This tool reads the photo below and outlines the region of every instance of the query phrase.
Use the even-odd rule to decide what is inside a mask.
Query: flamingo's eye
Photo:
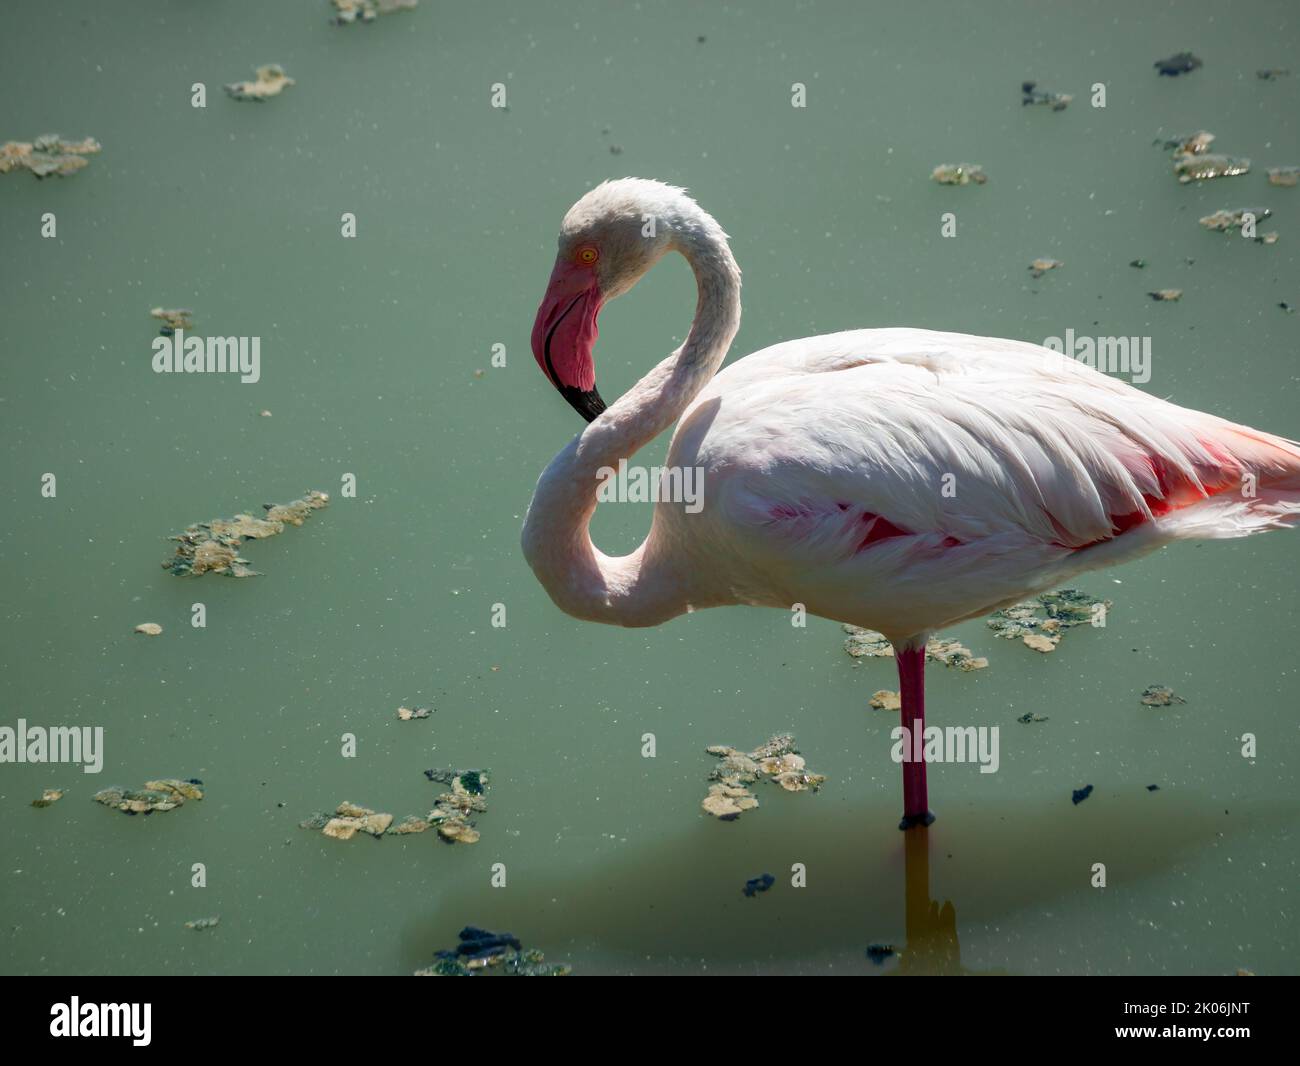
[[[589,266],[595,263],[599,257],[599,252],[595,247],[589,246],[584,246],[577,251],[576,256],[578,262],[584,265]]]

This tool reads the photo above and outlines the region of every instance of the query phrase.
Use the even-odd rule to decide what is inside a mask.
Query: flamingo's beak
[[[596,389],[592,350],[598,334],[597,317],[603,302],[603,297],[593,269],[568,262],[557,262],[537,314],[532,333],[532,349],[539,366],[568,403],[590,423],[607,407]]]

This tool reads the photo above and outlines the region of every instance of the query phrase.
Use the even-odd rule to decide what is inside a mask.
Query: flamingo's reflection
[[[418,851],[394,864],[394,898],[438,886],[436,902],[421,918],[398,931],[412,970],[427,965],[430,951],[453,942],[465,923],[517,932],[556,958],[581,963],[584,950],[610,972],[753,972],[757,965],[774,972],[824,972],[827,965],[880,974],[945,974],[991,972],[963,967],[955,904],[962,904],[968,952],[975,935],[982,953],[999,950],[996,930],[1024,913],[1076,890],[1096,856],[1104,856],[1129,886],[1172,867],[1182,857],[1243,828],[1283,824],[1283,814],[1264,805],[1234,807],[1232,818],[1206,797],[1158,791],[1135,822],[1130,798],[1115,790],[1093,798],[1064,825],[1054,804],[984,804],[976,814],[956,806],[932,827],[899,831],[879,818],[864,829],[860,809],[848,803],[819,817],[811,833],[803,805],[771,803],[765,817],[629,844],[579,861],[556,857],[524,863],[503,848],[500,861],[511,862],[511,891],[496,890],[478,875],[448,879],[448,859],[470,861],[473,853]],[[778,875],[796,862],[809,873],[808,887],[746,898],[740,890],[747,879],[766,869]],[[864,953],[871,942],[892,944],[900,954],[877,969]],[[941,897],[932,896],[932,865]],[[1026,840],[1035,842],[1032,858],[1025,856]]]
[[[955,908],[951,901],[940,902],[930,898],[930,830],[917,825],[903,833],[905,854],[904,898],[906,943],[901,948],[898,972],[902,974],[962,974]]]

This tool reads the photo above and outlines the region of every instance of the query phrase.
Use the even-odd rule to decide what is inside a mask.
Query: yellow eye
[[[599,254],[597,249],[589,245],[578,250],[577,255],[577,260],[584,265],[592,265],[598,260]]]

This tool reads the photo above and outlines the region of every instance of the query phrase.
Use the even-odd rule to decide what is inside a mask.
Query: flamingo
[[[861,329],[777,343],[719,370],[739,326],[741,279],[724,231],[684,190],[650,179],[607,180],[581,198],[562,219],[555,264],[532,331],[532,352],[548,380],[588,423],[540,475],[522,530],[522,553],[557,607],[578,619],[628,627],[652,626],[697,609],[727,605],[803,608],[810,614],[879,631],[894,648],[900,680],[902,724],[913,737],[924,733],[924,652],[931,633],[1059,586],[1080,573],[1129,561],[1180,539],[1236,537],[1290,525],[1300,518],[1300,444],[1156,398],[1055,351],[1025,342],[911,328]],[[607,408],[596,388],[593,353],[601,304],[626,292],[670,250],[682,254],[694,272],[699,298],[685,342]],[[603,479],[675,422],[667,469],[697,469],[704,506],[658,499],[647,539],[630,555],[609,558],[594,546],[588,530]],[[902,829],[931,824],[925,762],[904,759]]]

